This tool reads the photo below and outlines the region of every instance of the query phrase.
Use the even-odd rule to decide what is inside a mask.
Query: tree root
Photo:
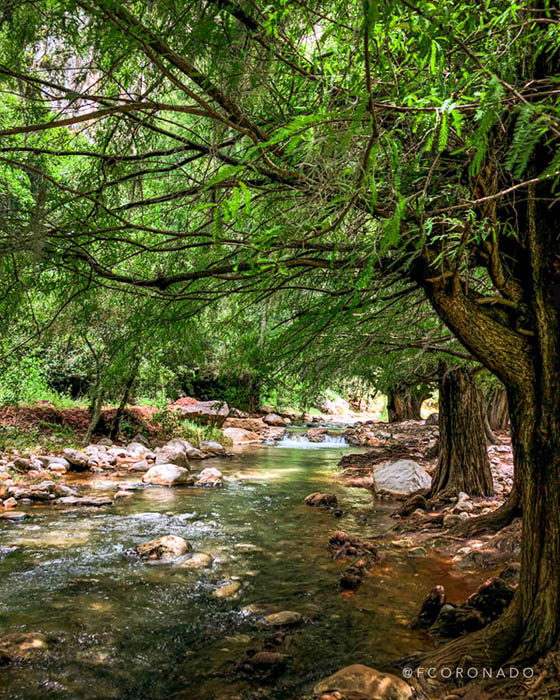
[[[473,537],[479,534],[486,533],[494,533],[510,524],[517,517],[521,515],[521,510],[520,499],[518,491],[514,488],[505,503],[491,513],[468,519],[460,523],[451,529],[450,533],[456,536],[463,537]]]
[[[459,686],[469,682],[468,669],[476,669],[481,678],[484,669],[495,669],[501,667],[506,667],[520,640],[520,619],[515,597],[511,604],[504,614],[494,622],[480,630],[451,641],[420,657],[417,662],[414,677],[423,690],[433,692],[434,688],[448,684]]]

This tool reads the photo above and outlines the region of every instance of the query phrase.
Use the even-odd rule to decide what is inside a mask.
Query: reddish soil
[[[84,434],[87,430],[90,418],[88,411],[84,408],[71,408],[59,409],[48,403],[44,402],[31,406],[12,406],[0,408],[0,425],[17,428],[23,431],[38,429],[47,434],[59,426],[67,427],[79,434]],[[126,409],[125,418],[130,422],[137,425],[138,430],[154,434],[158,431],[158,427],[152,423],[152,419],[157,410],[155,406],[131,406]],[[99,427],[97,434],[105,434],[116,412],[115,408],[103,410]]]

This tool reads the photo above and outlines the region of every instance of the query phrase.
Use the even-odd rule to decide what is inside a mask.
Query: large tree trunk
[[[556,280],[553,262],[560,259],[557,211],[541,203],[537,209],[534,188],[529,187],[527,227],[522,233],[525,254],[519,262],[527,305],[517,309],[516,327],[509,326],[484,313],[456,285],[450,292],[442,285],[431,288],[432,300],[437,311],[473,353],[502,380],[507,389],[515,469],[515,481],[520,492],[523,523],[520,584],[514,598],[506,612],[494,623],[476,633],[448,644],[428,655],[428,662],[439,668],[453,664],[458,665],[469,656],[469,666],[481,667],[532,662],[560,645],[560,315],[553,302],[552,285]],[[552,193],[543,185],[539,192],[542,203]]]
[[[446,370],[440,379],[439,404],[440,452],[437,466],[432,482],[431,496],[452,496],[462,491],[472,496],[487,496],[493,494],[492,476],[486,446],[486,435],[483,411],[484,407],[482,396],[471,371],[463,366]]]
[[[484,629],[451,642],[428,654],[420,663],[440,669],[450,666],[466,665],[478,668],[511,664],[530,663],[560,645],[560,521],[558,517],[560,510],[560,398],[550,402],[541,402],[539,385],[526,392],[508,392],[512,429],[512,436],[523,514],[521,580],[513,601],[501,617]],[[557,392],[557,384],[553,383],[544,394],[548,397]],[[546,372],[539,379],[548,384],[554,373]]]
[[[414,388],[404,385],[398,385],[388,391],[388,403],[387,407],[388,415],[388,419],[390,423],[399,422],[406,420],[421,420],[421,409],[423,401],[427,398],[427,394],[413,389]]]
[[[500,386],[494,388],[488,398],[487,411],[488,422],[492,430],[506,430],[509,425],[509,415],[506,389]]]

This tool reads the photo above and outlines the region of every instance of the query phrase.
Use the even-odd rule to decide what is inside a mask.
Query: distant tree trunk
[[[487,412],[489,425],[492,430],[504,430],[508,428],[509,424],[509,415],[507,393],[505,388],[501,387],[496,387],[488,397]]]
[[[131,372],[126,384],[122,398],[115,415],[112,421],[109,436],[113,441],[116,438],[120,430],[120,425],[124,412],[129,401],[132,388],[137,375],[140,359],[138,358],[133,364]]]
[[[440,454],[432,482],[431,496],[454,495],[461,491],[473,496],[488,496],[493,494],[492,476],[487,451],[484,418],[484,404],[482,395],[470,370],[463,367],[457,367],[445,371],[440,378],[439,397]]]
[[[90,443],[100,420],[104,396],[104,392],[102,390],[98,390],[92,403],[90,409],[90,414],[91,416],[87,431],[84,440],[85,444]]]
[[[487,413],[484,409],[483,411],[483,418],[486,436],[489,443],[495,445],[502,444],[502,442],[498,436],[494,433],[490,425]]]
[[[427,398],[426,392],[422,392],[405,385],[398,385],[388,391],[388,418],[389,422],[400,422],[406,420],[421,420],[421,409],[423,401]]]

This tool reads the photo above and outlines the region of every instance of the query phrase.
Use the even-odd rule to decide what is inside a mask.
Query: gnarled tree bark
[[[465,367],[455,367],[444,372],[440,380],[439,401],[440,450],[437,467],[433,477],[430,496],[452,496],[462,491],[473,496],[487,496],[493,494],[492,476],[486,446],[486,436],[483,412],[484,408],[482,396],[471,371]]]

